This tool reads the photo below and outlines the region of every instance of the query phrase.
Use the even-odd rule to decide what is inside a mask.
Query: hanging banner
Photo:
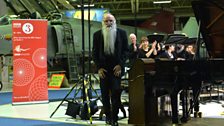
[[[12,100],[13,104],[20,104],[33,103],[48,102],[48,92],[47,69],[47,20],[12,20],[13,44],[13,91]]]

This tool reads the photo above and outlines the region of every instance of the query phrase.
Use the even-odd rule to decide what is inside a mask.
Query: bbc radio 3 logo
[[[32,33],[34,29],[33,25],[29,23],[25,23],[22,27],[23,32],[26,34],[31,34]]]

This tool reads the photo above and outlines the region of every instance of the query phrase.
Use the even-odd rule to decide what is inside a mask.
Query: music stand
[[[180,34],[170,34],[172,35],[168,35],[168,36],[164,43],[166,45],[177,44],[181,44],[185,42],[185,41],[189,38],[184,35]]]
[[[149,43],[151,43],[155,41],[155,40],[159,43],[163,41],[165,37],[165,35],[160,35],[156,34],[158,35],[149,35],[147,36]]]

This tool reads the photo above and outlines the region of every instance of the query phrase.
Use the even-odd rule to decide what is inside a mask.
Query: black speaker
[[[72,118],[76,118],[76,115],[79,115],[81,104],[76,102],[70,101],[68,101],[68,104],[67,109],[65,114],[74,117]]]

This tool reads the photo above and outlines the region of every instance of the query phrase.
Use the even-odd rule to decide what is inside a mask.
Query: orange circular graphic
[[[46,68],[47,66],[47,57],[46,56],[47,52],[46,48],[38,48],[38,49],[34,51],[32,58],[33,62],[37,67],[42,68]]]
[[[35,72],[34,67],[31,62],[25,59],[16,59],[13,64],[14,66],[13,70],[14,72],[13,71],[14,75],[13,84],[17,86],[24,86],[28,84],[33,80]]]
[[[34,80],[30,87],[29,92],[29,101],[35,101],[48,100],[48,95],[47,76],[46,74],[43,74],[41,75]]]

